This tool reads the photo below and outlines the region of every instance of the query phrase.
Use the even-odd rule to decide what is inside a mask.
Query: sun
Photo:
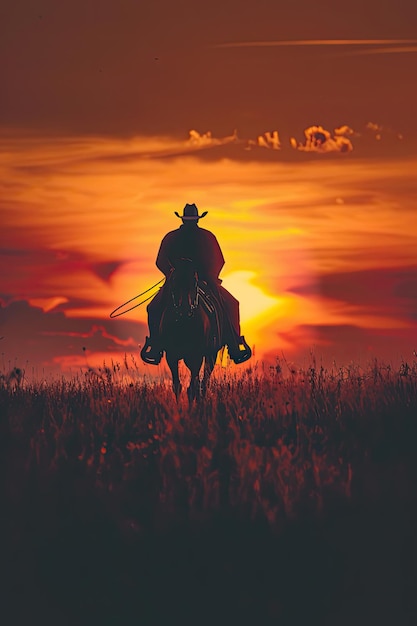
[[[222,285],[240,302],[240,319],[244,324],[261,316],[266,316],[271,313],[273,308],[280,304],[280,299],[265,294],[261,288],[253,284],[257,276],[256,272],[252,271],[235,271],[222,278]]]

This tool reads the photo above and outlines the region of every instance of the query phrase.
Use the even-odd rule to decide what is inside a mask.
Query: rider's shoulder
[[[201,227],[198,228],[199,232],[202,233],[202,236],[209,238],[215,239],[215,235],[210,231]]]
[[[164,236],[162,241],[167,241],[177,236],[179,231],[179,229],[175,229],[175,230],[170,231]]]

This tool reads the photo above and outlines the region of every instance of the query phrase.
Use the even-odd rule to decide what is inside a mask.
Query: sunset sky
[[[226,259],[222,282],[241,302],[242,331],[255,350],[255,360],[273,361],[279,355],[302,365],[312,351],[327,364],[367,363],[374,356],[386,361],[412,360],[417,340],[417,4],[411,0],[327,2],[259,0],[255,3],[227,0],[200,3],[190,1],[9,1],[2,5],[0,24],[0,203],[1,230],[0,339],[3,372],[16,364],[30,372],[70,372],[137,353],[146,336],[146,306],[114,320],[108,317],[111,310],[161,279],[155,260],[162,237],[181,223],[173,213],[192,201],[209,214],[199,224],[215,233]],[[143,365],[143,370],[155,374],[156,368]]]

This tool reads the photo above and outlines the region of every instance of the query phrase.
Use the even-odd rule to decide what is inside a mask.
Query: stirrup
[[[152,346],[151,342],[150,337],[146,337],[145,344],[140,352],[140,355],[143,361],[149,364],[154,365],[159,365],[163,355],[163,351],[159,350],[153,346]]]
[[[240,336],[237,346],[237,351],[233,350],[232,353],[228,345],[230,358],[234,361],[235,364],[239,364],[244,362],[251,358],[252,354],[251,348],[250,348],[245,339],[244,336]]]

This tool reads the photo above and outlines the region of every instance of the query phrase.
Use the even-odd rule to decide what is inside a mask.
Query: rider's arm
[[[163,239],[160,246],[156,261],[156,265],[165,276],[168,277],[171,271],[173,266],[169,259],[169,244],[168,246],[169,241],[168,234]]]
[[[211,259],[210,266],[211,272],[209,273],[217,279],[220,272],[224,265],[225,261],[219,244],[215,236],[212,234],[210,255]]]

